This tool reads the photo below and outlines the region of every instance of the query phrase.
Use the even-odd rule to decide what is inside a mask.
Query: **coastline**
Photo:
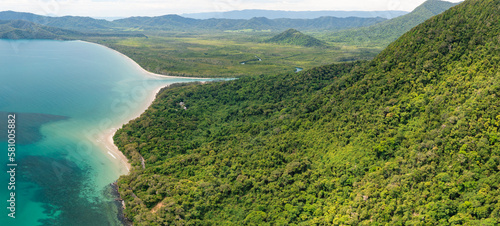
[[[124,165],[127,170],[127,174],[131,169],[131,165],[128,161],[128,159],[118,148],[115,144],[113,138],[118,129],[130,121],[135,119],[141,116],[149,107],[153,102],[155,100],[156,96],[162,88],[169,86],[167,85],[162,85],[155,88],[150,94],[145,102],[146,104],[144,109],[142,106],[137,109],[136,110],[133,115],[130,119],[122,123],[117,127],[112,127],[107,130],[102,132],[99,136],[100,143],[106,148],[107,154],[112,156],[113,158],[117,159]]]
[[[29,158],[27,168],[29,176],[23,180],[34,181],[33,189],[25,194],[29,199],[24,207],[32,213],[33,218],[20,221],[33,223],[43,219],[54,219],[69,220],[76,215],[84,213],[83,219],[95,218],[96,222],[104,221],[115,222],[115,208],[108,204],[120,196],[109,196],[108,191],[109,185],[117,180],[120,176],[129,175],[137,166],[115,146],[113,137],[117,130],[143,114],[152,104],[161,89],[173,83],[188,82],[204,82],[212,79],[180,78],[149,73],[138,65],[135,61],[116,51],[117,55],[98,44],[85,42],[61,43],[50,40],[35,40],[25,47],[11,46],[9,42],[1,43],[8,46],[5,57],[18,56],[21,61],[11,64],[8,68],[22,68],[28,58],[36,55],[37,70],[27,71],[26,75],[35,76],[24,84],[24,78],[15,80],[20,76],[7,76],[15,92],[4,91],[9,94],[4,97],[19,101],[8,102],[7,108],[22,109],[27,112],[43,112],[51,114],[63,115],[67,120],[47,124],[39,128],[44,138],[24,150],[36,154]],[[54,61],[64,64],[58,72],[41,70]],[[44,167],[39,169],[33,166],[41,162],[51,164],[57,168]],[[101,203],[105,207],[97,209],[94,218],[94,211],[84,212],[91,206],[100,207]],[[42,87],[47,89],[34,90],[29,87]],[[37,183],[43,181],[51,180],[55,183]],[[53,211],[58,211],[56,216],[52,215]],[[11,73],[19,73],[15,69]],[[64,179],[60,177],[63,172]]]
[[[114,125],[110,128],[103,131],[98,135],[99,139],[97,140],[99,145],[107,152],[106,154],[113,158],[118,160],[127,170],[125,174],[128,174],[132,168],[128,158],[121,152],[115,144],[113,138],[118,129],[121,128],[130,121],[135,119],[141,116],[150,106],[156,98],[161,89],[170,85],[171,84],[164,84],[156,87],[149,94],[147,98],[141,105],[142,106],[135,108],[132,115],[129,119],[125,120],[118,125]],[[82,40],[75,40],[82,42],[101,46],[106,48],[112,51],[117,53],[136,67],[140,71],[146,76],[149,76],[157,78],[170,78],[193,79],[205,80],[208,79],[214,79],[212,78],[186,77],[162,75],[150,72],[141,67],[139,64],[129,57],[122,53],[107,46],[96,43],[86,41]],[[205,81],[201,81],[201,83],[205,83]]]
[[[101,46],[113,51],[119,54],[125,58],[131,61],[135,66],[137,68],[143,72],[143,73],[154,76],[165,78],[173,78],[192,79],[213,79],[215,78],[211,78],[191,77],[187,77],[175,76],[158,74],[150,72],[145,69],[132,59],[126,55],[116,50],[104,45],[97,43],[81,40],[74,40],[77,41],[93,44]]]

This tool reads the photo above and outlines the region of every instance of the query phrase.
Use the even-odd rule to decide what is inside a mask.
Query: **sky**
[[[248,9],[258,9],[300,11],[337,10],[343,10],[347,11],[352,10],[370,11],[381,10],[394,10],[411,11],[426,0],[250,0],[252,1],[244,0],[0,0],[0,11],[5,11],[9,10],[21,12],[29,12],[41,15],[58,16],[72,15],[77,16],[104,17],[156,16],[171,14],[196,13],[199,12],[217,12]],[[461,0],[447,0],[453,2],[458,2]]]

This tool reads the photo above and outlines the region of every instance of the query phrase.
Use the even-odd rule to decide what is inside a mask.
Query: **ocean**
[[[158,77],[141,70],[133,61],[114,51],[100,45],[79,41],[19,40],[0,40],[0,165],[4,169],[0,176],[0,201],[0,221],[0,225],[122,225],[119,217],[116,196],[113,196],[110,184],[117,180],[119,176],[128,172],[127,166],[119,156],[104,145],[106,138],[102,134],[108,134],[129,120],[139,115],[147,106],[153,92],[160,87],[179,82],[206,81],[194,79]],[[14,127],[15,137],[9,140],[9,126]],[[9,122],[9,115],[15,115],[15,120]],[[15,149],[9,150],[9,142]]]

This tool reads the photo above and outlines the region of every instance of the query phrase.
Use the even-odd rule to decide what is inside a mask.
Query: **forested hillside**
[[[110,21],[94,19],[89,17],[68,16],[60,17],[55,17],[43,16],[30,13],[17,12],[11,11],[4,11],[0,13],[0,20],[22,20],[31,22],[40,25],[59,28],[74,30],[85,31],[96,31],[111,30],[114,25]]]
[[[326,37],[329,40],[335,42],[345,42],[369,45],[380,44],[386,45],[392,42],[408,31],[412,28],[432,17],[441,13],[453,6],[458,4],[445,1],[437,0],[428,0],[408,14],[398,17],[376,24],[366,27],[351,29],[333,33]]]
[[[6,21],[0,20],[0,38],[5,39],[55,39],[62,40],[67,39],[71,36],[73,37],[78,35],[82,35],[82,33],[63,29],[50,27],[41,25],[26,21],[20,20],[12,20]]]
[[[98,33],[86,32],[82,32],[71,30],[58,28],[54,27],[46,26],[23,20],[0,20],[0,38],[5,39],[39,39],[62,40],[74,40],[78,39],[112,37],[116,38],[119,37],[135,37],[146,38],[145,34],[123,33],[104,32]]]
[[[149,109],[139,118],[132,121],[117,132],[114,138],[117,145],[130,159],[134,168],[130,174],[119,179],[120,192],[126,203],[126,214],[138,225],[315,225],[496,225],[500,223],[500,132],[500,75],[499,71],[500,53],[500,2],[496,0],[469,0],[412,29],[388,47],[372,61],[325,66],[294,74],[248,77],[233,81],[196,85],[181,85],[163,90]]]

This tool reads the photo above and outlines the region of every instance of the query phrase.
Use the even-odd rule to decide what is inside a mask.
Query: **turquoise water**
[[[0,137],[0,161],[3,171],[0,175],[0,200],[10,199],[8,166],[7,133],[7,114],[16,113],[16,186],[15,219],[9,217],[8,202],[0,201],[0,225],[120,225],[118,218],[118,209],[109,185],[128,170],[116,155],[108,154],[101,135],[129,120],[145,109],[152,92],[164,85],[179,82],[201,81],[192,79],[165,78],[149,75],[136,66],[134,62],[107,48],[99,45],[78,41],[10,40],[0,40]]]

